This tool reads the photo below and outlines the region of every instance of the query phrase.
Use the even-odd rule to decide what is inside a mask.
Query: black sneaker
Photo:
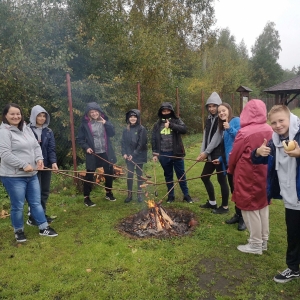
[[[285,283],[291,281],[291,280],[299,278],[299,271],[294,271],[288,268],[281,273],[277,275],[273,278],[274,281],[278,283]]]
[[[91,201],[89,197],[85,197],[87,198],[84,198],[84,202],[85,206],[89,207],[93,207],[97,205],[95,203]]]
[[[204,208],[217,209],[217,205],[212,205],[208,202],[210,201],[208,199],[207,202],[204,204],[199,206],[202,208]]]
[[[193,201],[191,197],[189,196],[191,195],[185,195],[183,199],[183,201],[186,201],[188,203],[193,203]]]
[[[221,206],[216,209],[212,210],[212,213],[217,214],[224,214],[229,212],[229,208],[225,208],[222,206]]]
[[[54,218],[49,217],[51,216],[45,215],[46,219],[48,224],[51,224],[54,220]]]
[[[247,229],[246,225],[243,219],[243,217],[241,217],[239,218],[238,227],[238,231],[243,231]]]
[[[141,203],[143,202],[143,196],[140,194],[138,194],[137,199],[138,202]]]
[[[112,193],[107,193],[105,199],[109,200],[110,201],[116,201],[116,199],[113,195]]]
[[[236,214],[234,214],[233,217],[228,220],[225,221],[226,224],[232,224],[239,223],[239,216]]]
[[[23,230],[21,229],[16,232],[15,233],[15,237],[17,242],[24,242],[26,241],[26,237]]]
[[[169,194],[167,201],[165,202],[169,203],[173,203],[175,200],[175,196],[170,196]]]
[[[27,225],[32,226],[38,226],[35,220],[30,216],[29,216],[28,220],[26,222]]]
[[[54,237],[58,236],[58,235],[55,230],[48,226],[48,227],[44,229],[39,231],[39,234],[43,236]]]

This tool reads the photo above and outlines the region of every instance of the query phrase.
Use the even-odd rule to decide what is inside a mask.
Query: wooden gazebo
[[[300,75],[298,75],[298,76],[289,80],[283,82],[271,87],[264,90],[266,93],[275,95],[275,104],[283,104],[287,105],[295,99],[300,93]]]
[[[249,88],[245,86],[242,86],[242,85],[238,87],[236,91],[240,93],[240,112],[241,112],[243,108],[249,100],[249,96],[250,92],[252,92],[253,91]]]

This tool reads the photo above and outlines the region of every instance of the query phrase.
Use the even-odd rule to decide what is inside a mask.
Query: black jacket
[[[95,155],[86,153],[87,148],[91,148],[94,152],[95,150],[94,140],[91,129],[90,121],[88,117],[88,112],[91,110],[95,110],[99,111],[102,118],[106,120],[106,122],[104,125],[105,131],[106,149],[106,153],[110,162],[115,164],[117,160],[109,137],[113,137],[115,134],[115,130],[113,124],[109,121],[107,116],[101,109],[99,105],[95,101],[87,104],[84,116],[83,116],[81,125],[78,132],[77,141],[80,146],[84,151],[86,155],[86,168],[89,170],[95,170]]]
[[[160,153],[161,145],[161,140],[160,127],[162,122],[163,116],[161,112],[164,108],[171,110],[171,118],[169,128],[172,129],[173,149],[173,155],[175,156],[184,157],[185,155],[185,151],[182,140],[181,135],[181,134],[185,134],[187,131],[186,126],[180,118],[176,117],[172,104],[168,102],[163,102],[158,112],[159,120],[154,124],[152,132],[152,151],[155,153]]]
[[[123,157],[125,154],[133,156],[132,157],[133,162],[141,164],[147,162],[147,132],[144,126],[140,125],[140,111],[136,109],[132,109],[126,113],[126,123],[129,125],[123,131],[121,143],[121,148],[122,155]],[[130,112],[134,112],[137,116],[137,123],[133,126],[130,125],[129,120]]]

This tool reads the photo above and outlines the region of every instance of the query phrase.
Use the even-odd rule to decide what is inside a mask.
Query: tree
[[[276,84],[282,80],[283,72],[282,68],[277,62],[281,50],[280,43],[280,37],[278,32],[275,28],[275,22],[268,22],[264,28],[262,33],[256,40],[255,45],[251,48],[252,54],[251,62],[252,70],[252,79],[255,83],[258,88],[259,86],[261,93],[264,89]]]

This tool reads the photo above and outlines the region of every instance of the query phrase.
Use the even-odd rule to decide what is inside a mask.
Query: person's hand
[[[157,162],[158,161],[158,157],[157,156],[153,156],[153,160],[152,158],[153,162]]]
[[[127,154],[124,154],[123,157],[125,160],[128,158]]]
[[[90,148],[89,148],[85,151],[89,154],[93,153],[93,150]]]
[[[288,151],[285,150],[285,154],[286,153],[291,157],[300,157],[300,149],[299,144],[295,141],[294,140],[295,146],[296,146],[294,150]]]
[[[30,164],[28,165],[24,168],[22,169],[26,172],[33,172],[33,168]]]
[[[99,122],[100,122],[104,125],[106,122],[106,120],[100,116],[100,118]]]
[[[265,157],[269,155],[271,151],[270,147],[265,146],[267,145],[267,141],[265,138],[264,141],[262,145],[258,148],[257,147],[256,154],[255,154],[258,158],[258,156],[262,156]]]
[[[165,124],[164,122],[165,128],[169,128],[170,123],[168,119],[167,118]]]
[[[52,165],[52,169],[55,170],[59,170],[58,169],[57,163],[53,163]],[[54,172],[55,172],[56,171],[54,171]]]
[[[132,160],[132,155],[130,155],[126,158],[130,161]]]
[[[199,154],[199,155],[196,160],[199,161],[203,161],[207,158],[207,154],[203,152],[204,153]]]
[[[214,159],[216,160],[212,160],[212,163],[216,165],[220,164],[220,163],[219,159]]]
[[[44,165],[43,160],[38,160],[37,163],[37,170],[43,170],[44,169]]]
[[[226,121],[224,122],[223,123],[223,128],[225,129],[229,129],[230,127],[229,123]]]

